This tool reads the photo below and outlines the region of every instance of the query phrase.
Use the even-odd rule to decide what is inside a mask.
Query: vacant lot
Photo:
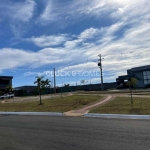
[[[132,109],[130,101],[130,97],[116,97],[116,99],[108,103],[90,111],[90,113],[94,113],[111,114],[129,114],[146,115],[150,115],[150,98],[142,98],[134,97],[133,100],[133,109]]]
[[[102,99],[102,97],[101,96],[91,95],[93,96],[87,95],[72,95],[74,96],[62,97],[64,98],[58,97],[60,98],[54,98],[43,100],[42,101],[43,104],[41,105],[39,105],[39,101],[33,101],[23,102],[25,101],[14,103],[0,103],[0,111],[4,111],[21,112],[65,112],[74,109],[80,108],[91,103],[93,103]]]
[[[115,90],[101,91],[79,91],[79,93],[84,94],[118,94],[116,95],[121,94],[130,94],[130,92],[127,88],[127,90]],[[132,90],[133,94],[138,95],[150,95],[150,90],[148,89],[146,90]]]

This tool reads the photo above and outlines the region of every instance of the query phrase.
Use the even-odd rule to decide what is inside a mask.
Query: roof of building
[[[121,76],[117,76],[119,77],[115,80],[129,80],[127,79],[134,77],[131,75],[123,75]]]
[[[23,90],[21,89],[28,90],[35,90],[33,89],[37,88],[37,86],[27,85],[24,86],[16,87],[15,86],[14,90]]]
[[[12,79],[14,77],[12,76],[0,76],[0,79]]]
[[[135,67],[128,70],[131,70],[133,72],[139,71],[143,71],[150,70],[150,65],[146,65],[146,66]]]

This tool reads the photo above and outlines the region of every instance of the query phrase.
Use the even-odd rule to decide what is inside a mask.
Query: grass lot
[[[130,101],[130,97],[116,97],[116,99],[106,104],[101,106],[101,107],[96,108],[90,111],[90,113],[94,113],[109,114],[129,114],[146,115],[150,115],[150,98],[135,98],[134,96],[133,101],[133,109],[132,109]]]
[[[122,90],[118,91],[79,91],[80,94],[130,94],[130,91],[128,90]],[[148,91],[144,90],[146,91],[140,90],[132,90],[133,94],[142,95],[150,95],[150,90],[146,90]]]
[[[44,100],[42,100],[43,105],[39,105],[39,101],[22,102],[14,103],[0,103],[0,111],[6,111],[11,112],[9,111],[16,112],[64,112],[69,111],[73,109],[79,108],[89,104],[97,101],[103,98],[101,96],[97,96],[81,95],[74,95],[72,96],[65,97],[61,99],[62,98],[55,98]]]

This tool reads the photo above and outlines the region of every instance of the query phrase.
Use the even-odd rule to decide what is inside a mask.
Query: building
[[[62,87],[57,87],[56,89],[56,93],[67,92],[71,92],[80,90],[89,91],[97,91],[101,90],[101,84],[90,84],[86,85],[78,85],[74,86]],[[39,95],[39,93],[37,87],[38,86],[19,86],[21,87],[16,87],[14,88],[14,92],[16,96],[26,96]],[[104,89],[105,90],[110,89],[118,87],[117,86],[116,82],[111,82],[113,83],[103,83]],[[54,88],[52,87],[50,88],[46,88],[41,91],[41,94],[50,94],[54,93]]]
[[[37,90],[37,86],[32,86],[28,85],[30,86],[25,86],[15,87],[14,89],[15,91],[20,90],[32,91]]]
[[[7,86],[12,86],[12,81],[13,77],[11,76],[0,76],[0,91],[5,91],[5,90]]]
[[[128,70],[127,71],[127,75],[120,76],[115,80],[117,81],[117,85],[121,85],[119,84],[125,85],[125,81],[129,79],[134,77],[135,78],[139,81],[138,82],[136,86],[137,87],[143,88],[144,87],[148,87],[150,84],[150,65],[146,65],[148,66],[144,66],[132,68]]]

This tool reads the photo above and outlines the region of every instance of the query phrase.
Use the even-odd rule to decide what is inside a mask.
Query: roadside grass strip
[[[77,93],[82,94],[91,94],[89,95],[94,94],[130,94],[130,91],[128,90],[119,90],[121,91],[117,90],[112,91],[114,90],[110,91],[80,91]],[[133,94],[138,95],[150,95],[150,91],[148,90],[142,91],[144,90],[133,90],[133,92],[132,90]]]
[[[133,97],[133,110],[131,104],[130,97],[116,97],[114,100],[107,103],[101,106],[91,110],[90,111],[89,113],[93,113],[106,114],[124,114],[141,115],[150,115],[150,98]]]
[[[7,112],[64,112],[69,111],[75,109],[81,108],[91,103],[94,103],[102,99],[102,97],[97,95],[91,95],[93,96],[87,95],[72,95],[74,96],[62,97],[64,98],[58,97],[60,98],[54,98],[43,100],[42,101],[42,105],[39,105],[39,101],[18,102],[16,103],[0,103],[0,111]]]

